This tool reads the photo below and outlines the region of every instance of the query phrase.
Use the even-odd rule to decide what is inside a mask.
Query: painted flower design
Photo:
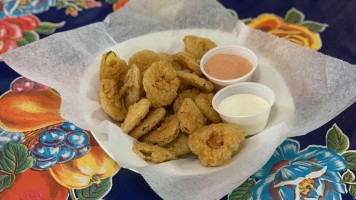
[[[284,199],[282,200],[301,199],[305,200],[310,199],[317,199],[324,200],[335,199],[342,199],[341,194],[347,193],[346,185],[343,183],[339,172],[347,170],[347,164],[341,156],[328,148],[319,146],[311,146],[299,152],[299,142],[292,140],[285,140],[277,149],[269,161],[258,171],[252,176],[255,178],[260,179],[255,186],[253,193],[253,199],[261,200]]]
[[[87,9],[91,8],[100,7],[102,6],[102,3],[95,0],[57,0],[56,7],[57,9],[61,9],[63,8],[65,9],[65,13],[70,15],[73,17],[74,17],[78,16],[78,12],[84,10],[82,9]]]
[[[284,18],[284,19],[274,14],[263,14],[259,16],[255,19],[246,19],[244,20],[247,25],[253,28],[261,30],[296,43],[310,48],[314,50],[318,50],[321,48],[322,44],[319,33],[324,31],[328,24],[322,24],[317,22],[309,21],[308,20],[304,21],[305,17],[303,13],[293,8],[294,9],[289,10]]]
[[[0,3],[0,8],[2,8],[2,10],[0,10],[0,19],[4,18],[6,16],[13,17],[17,17],[32,14],[38,14],[48,10],[50,7],[55,6],[56,2],[56,0],[5,0],[1,2]]]
[[[1,22],[0,20],[0,54],[16,48],[18,47],[17,40],[23,39],[25,37],[24,32],[29,31],[34,31],[39,25],[39,21],[35,16],[31,15],[26,16],[14,18],[5,17]]]
[[[115,11],[121,8],[127,3],[130,1],[128,0],[107,0],[108,3],[112,3],[113,5],[113,10]]]
[[[15,49],[19,46],[22,46],[35,41],[39,40],[39,34],[47,35],[51,34],[56,31],[57,28],[61,28],[65,23],[64,21],[59,23],[44,22],[40,22],[40,21],[36,16],[32,15],[28,15],[24,16],[12,18],[6,16],[0,23],[0,55],[10,50]],[[1,56],[0,61],[2,61]]]

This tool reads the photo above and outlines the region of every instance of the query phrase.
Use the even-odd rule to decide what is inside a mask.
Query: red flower
[[[0,54],[4,53],[10,50],[17,48],[17,40],[24,38],[24,31],[33,31],[38,27],[39,23],[39,22],[38,18],[33,15],[28,15],[26,16],[25,16],[14,18],[5,17],[1,22],[0,20]]]

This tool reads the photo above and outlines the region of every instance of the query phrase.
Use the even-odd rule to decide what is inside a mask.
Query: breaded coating
[[[140,157],[145,160],[150,161],[155,163],[159,163],[171,160],[175,160],[176,158],[176,156],[171,152],[162,147],[141,142],[139,142],[134,145],[132,150]]]
[[[141,73],[139,69],[136,65],[133,65],[128,71],[125,77],[124,81],[124,85],[120,88],[119,93],[121,96],[125,96],[125,102],[126,108],[128,108],[139,100],[141,95],[141,90],[143,90],[142,79]]]
[[[121,125],[121,129],[124,133],[128,133],[132,130],[133,130],[136,125],[140,124],[141,120],[146,116],[149,111],[150,105],[151,107],[151,102],[147,99],[141,99],[141,100],[129,107],[127,116],[126,117],[124,121]]]
[[[185,90],[191,89],[194,87],[183,82],[182,83],[181,81],[180,86],[178,90],[178,92],[181,92]]]
[[[185,98],[189,98],[194,99],[196,95],[200,93],[199,89],[195,88],[190,89],[186,90],[185,90],[179,93],[173,104],[173,110],[176,114],[178,111],[178,110],[182,104]]]
[[[216,47],[217,45],[209,39],[200,37],[193,35],[186,35],[183,40],[185,44],[185,50],[188,54],[189,53],[199,60],[202,58],[205,53],[211,49]]]
[[[176,72],[171,65],[167,61],[163,60],[153,63],[145,72],[143,78],[143,83],[144,89],[146,93],[147,98],[151,101],[153,106],[157,108],[171,104],[174,99],[176,98],[178,89],[181,81],[177,77]]]
[[[166,112],[166,111],[163,107],[155,109],[154,110],[149,112],[148,116],[144,119],[144,121],[137,126],[130,132],[129,131],[129,135],[137,139],[149,132],[154,127],[162,120],[164,119]]]
[[[108,52],[102,55],[102,57],[99,72],[99,79],[100,81],[104,79],[113,79],[117,81],[118,81],[118,87],[121,87],[123,84],[124,78],[129,68],[125,61],[120,59],[119,57],[110,61],[109,64],[105,64],[106,62],[106,56]]]
[[[120,121],[124,120],[127,114],[127,111],[125,106],[124,99],[119,94],[119,92],[117,88],[117,81],[113,79],[102,79],[100,83],[100,87],[98,93],[98,98],[101,105],[105,112],[115,120]]]
[[[182,82],[207,91],[210,92],[214,89],[214,84],[211,82],[203,78],[202,78],[195,74],[187,72],[188,71],[177,71],[177,75],[178,77]]]
[[[206,118],[214,123],[218,123],[223,121],[222,120],[218,113],[215,110],[212,105],[213,94],[211,93],[201,93],[197,95],[196,95],[194,99],[195,103],[197,106],[201,111]]]
[[[191,152],[191,151],[188,145],[188,136],[183,133],[179,133],[179,135],[171,142],[165,146],[163,147],[173,153],[174,155],[178,157],[179,156],[185,155]]]
[[[198,130],[189,136],[188,143],[189,147],[193,153],[197,155],[201,162],[205,166],[220,166],[227,165],[232,157],[237,153],[242,146],[246,138],[246,134],[244,130],[240,128],[237,124],[231,123],[222,123],[218,124],[213,124],[202,128]]]
[[[203,75],[202,74],[202,72],[200,68],[200,64],[199,63],[195,57],[188,53],[187,53],[180,52],[176,54],[176,56],[178,60],[182,65],[187,67],[188,68],[194,73],[199,76]]]
[[[192,134],[193,133],[206,124],[207,120],[204,116],[191,98],[185,98],[177,113],[178,121],[179,119],[180,129],[181,131],[188,134]]]
[[[158,146],[163,146],[169,143],[175,139],[178,136],[179,132],[179,124],[178,119],[176,115],[172,115],[168,117],[167,117],[160,127],[153,131],[145,135],[141,138],[141,141],[151,144],[160,145]]]
[[[169,62],[175,70],[183,70],[183,66],[176,60],[174,55],[172,55],[167,53],[161,52],[157,54],[159,55],[158,56],[160,60],[165,60]]]
[[[129,58],[128,64],[130,67],[134,65],[135,64],[139,68],[141,72],[143,72],[148,69],[151,65],[151,64],[160,60],[158,55],[156,52],[149,50],[143,50],[136,53]]]

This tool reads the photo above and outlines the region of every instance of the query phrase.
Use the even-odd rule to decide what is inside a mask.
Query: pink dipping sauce
[[[216,55],[211,56],[205,64],[204,67],[206,73],[213,77],[217,79],[227,80],[236,79],[242,77],[247,74],[253,69],[253,65],[250,61],[243,57],[237,55],[223,54],[214,54]]]

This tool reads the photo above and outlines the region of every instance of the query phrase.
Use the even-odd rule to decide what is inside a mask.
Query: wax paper
[[[58,33],[4,54],[2,57],[9,66],[22,75],[55,89],[62,95],[61,116],[85,129],[91,130],[108,153],[123,167],[139,172],[156,193],[164,199],[218,199],[230,192],[265,164],[285,137],[303,135],[323,125],[352,104],[356,98],[356,67],[340,60],[319,53],[277,37],[247,27],[217,2],[213,0],[165,0],[131,0],[125,7],[107,17],[105,21],[62,33]],[[263,82],[263,66],[272,68],[283,80],[273,83],[277,98],[285,98],[285,92],[292,100],[292,108],[281,104],[273,106],[268,129],[247,139],[241,151],[231,161],[229,165],[221,167],[204,167],[194,155],[161,164],[152,164],[141,159],[131,150],[136,140],[122,132],[118,123],[105,114],[98,103],[96,91],[99,86],[98,75],[100,56],[108,49],[127,40],[140,36],[164,31],[186,29],[205,30],[215,30],[235,36],[233,43],[245,46],[254,51],[258,56],[260,71],[255,73],[253,81]],[[167,50],[170,54],[176,49],[182,50],[182,42],[172,31],[170,37],[172,37],[170,44],[177,45]],[[146,45],[142,43],[132,47],[126,47],[128,52],[142,48]],[[157,46],[165,45],[165,40],[157,41]],[[125,53],[125,48],[119,50]]]

